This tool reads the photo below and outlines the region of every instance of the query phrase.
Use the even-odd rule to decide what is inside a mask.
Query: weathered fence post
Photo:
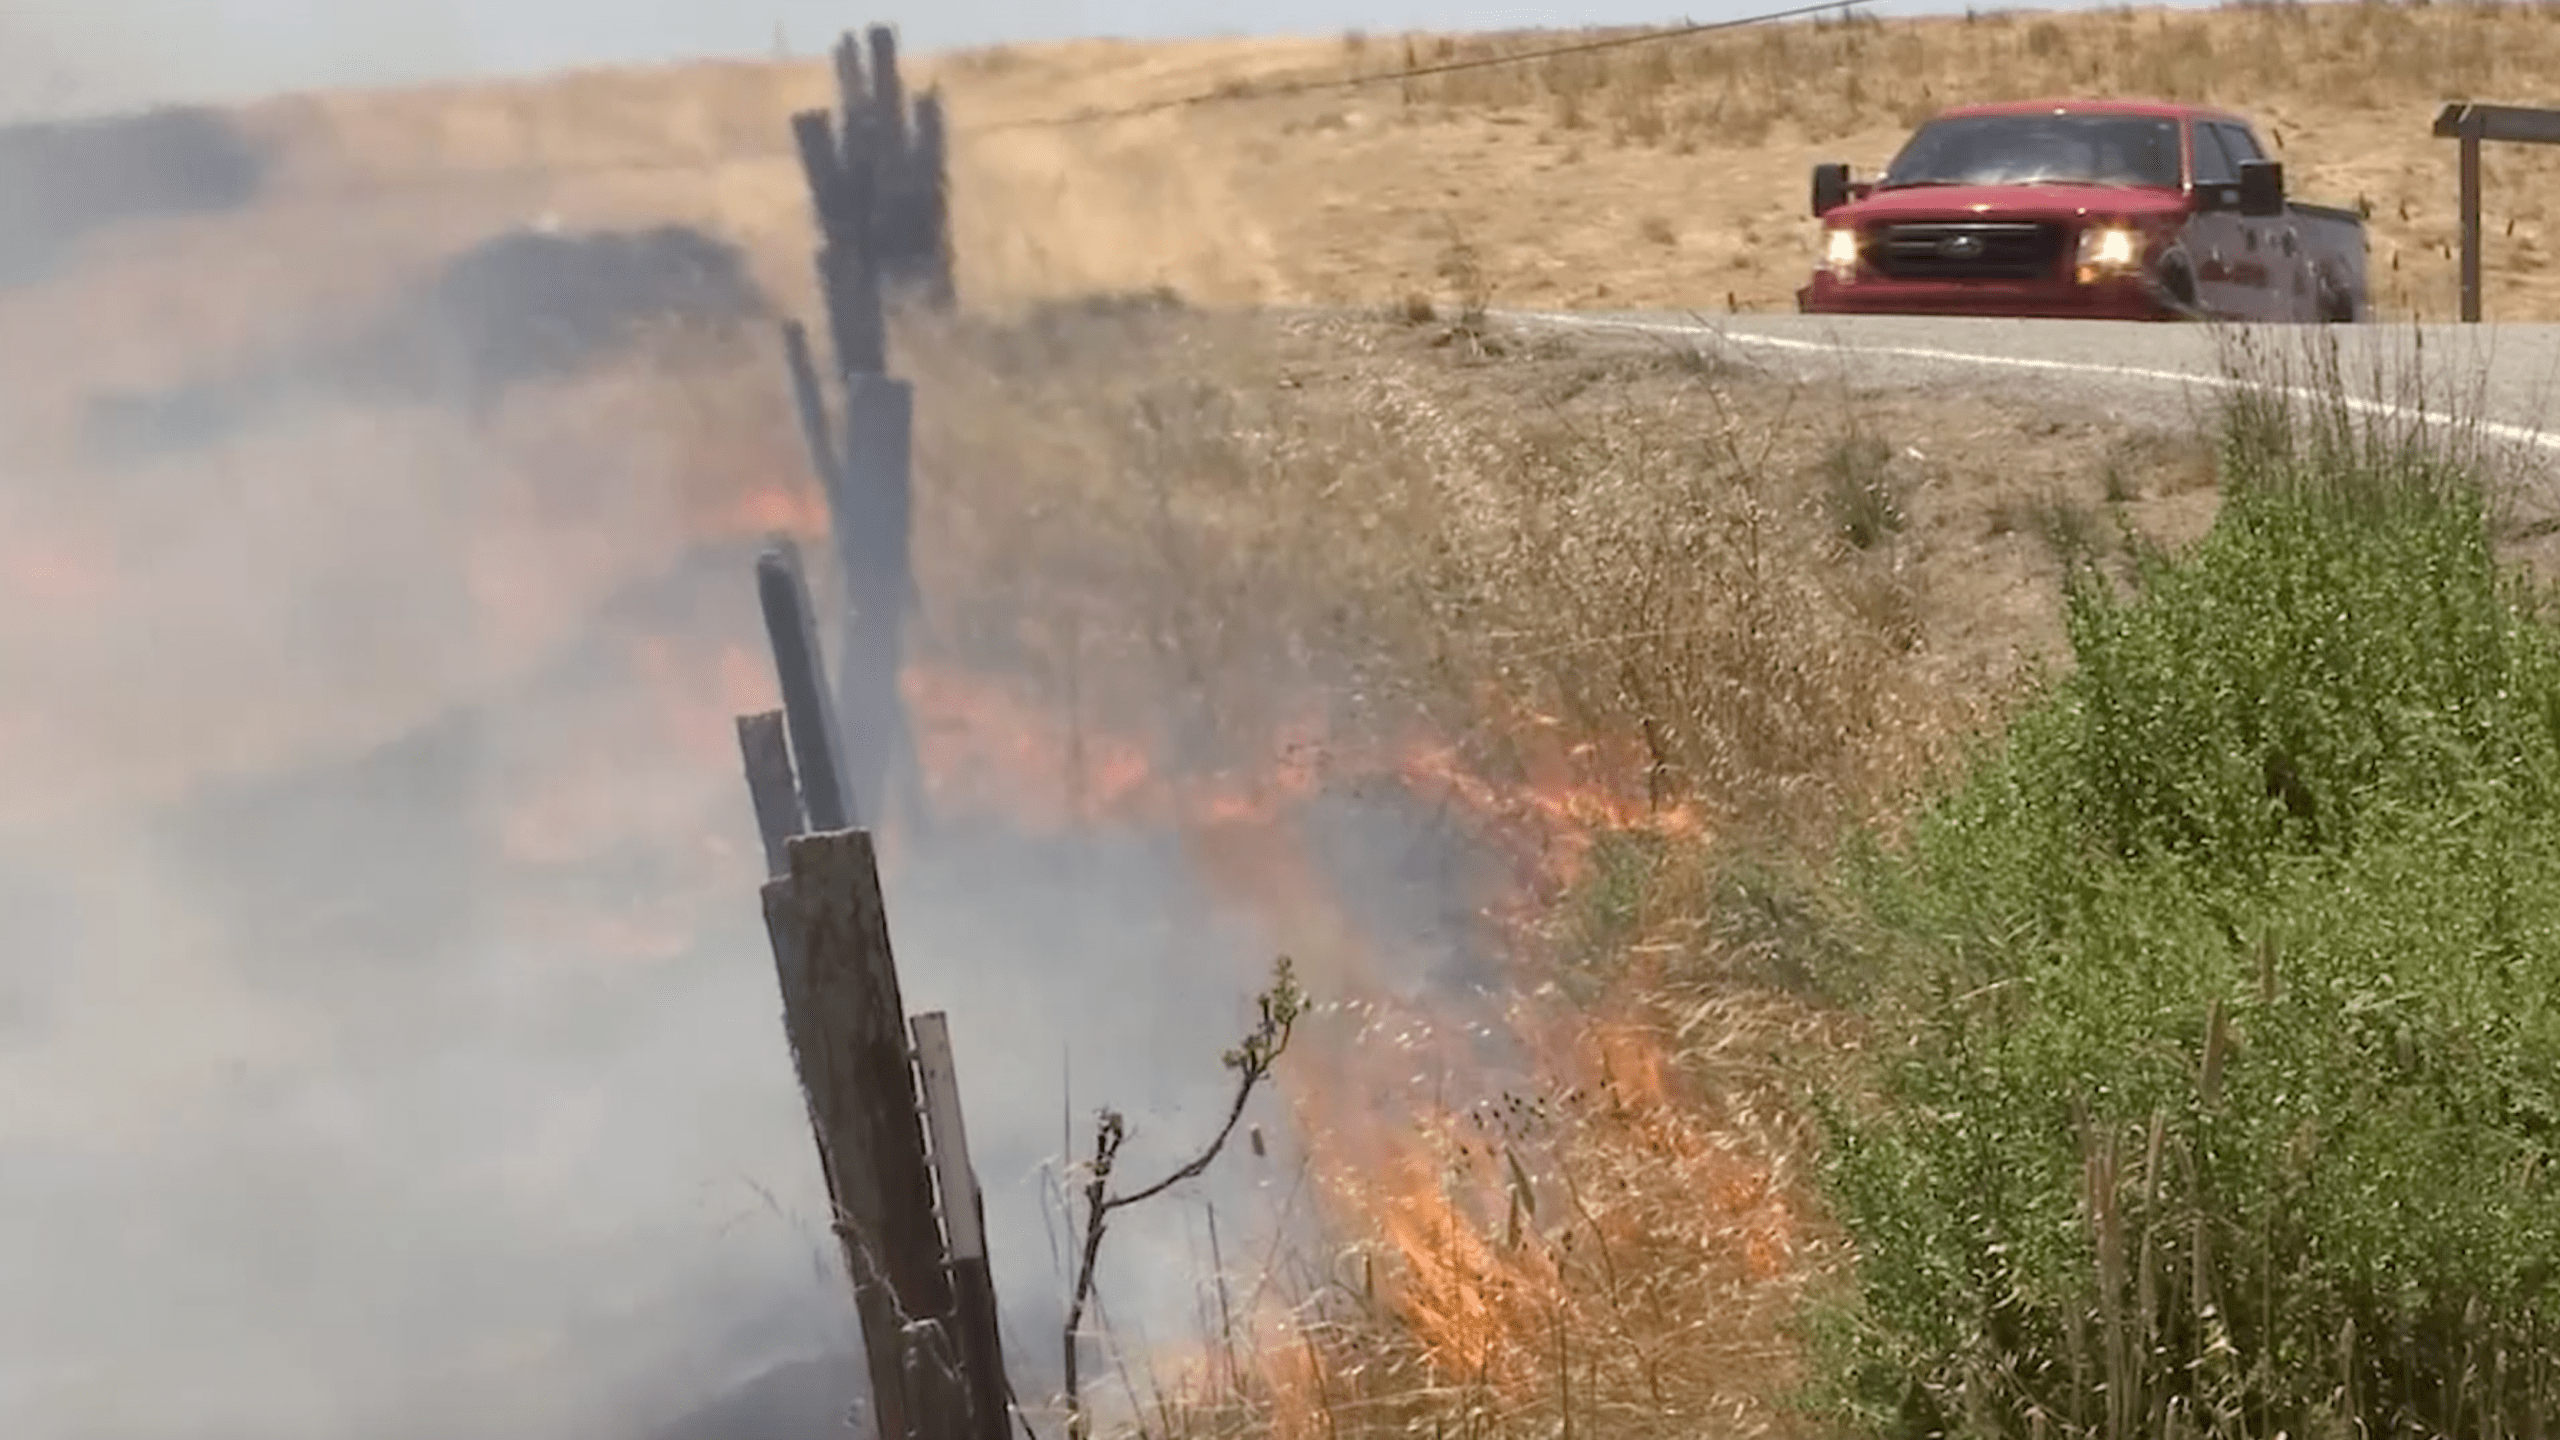
[[[783,989],[785,1029],[806,1094],[861,1325],[882,1440],[955,1440],[948,1430],[919,1426],[940,1405],[922,1404],[910,1386],[907,1332],[912,1322],[951,1314],[950,1294],[895,971],[871,838],[859,829],[794,836],[789,843],[789,874],[764,886],[764,908]]]
[[[790,753],[784,711],[770,711],[737,718],[736,724],[746,777],[770,879],[788,874],[788,840],[805,829],[805,819]]]
[[[857,799],[841,768],[841,734],[819,644],[814,610],[796,544],[785,535],[772,540],[756,564],[759,596],[773,654],[800,785],[800,801],[810,828],[820,831],[840,830],[856,823]]]
[[[879,374],[844,376],[846,419],[837,541],[848,609],[841,696],[847,721],[848,771],[869,794],[885,798],[893,770],[913,759],[900,685],[905,623],[916,599],[911,564],[913,391],[906,382]]]
[[[939,1013],[916,1018],[909,1037],[865,808],[877,811],[893,779],[919,779],[899,685],[905,620],[915,601],[911,552],[913,389],[887,374],[884,281],[921,278],[935,303],[950,303],[944,121],[938,95],[917,98],[912,127],[891,30],[873,26],[867,50],[849,33],[835,50],[841,116],[806,111],[792,120],[821,240],[815,259],[844,416],[834,421],[806,326],[785,323],[784,346],[802,436],[825,492],[846,613],[843,664],[831,683],[798,546],[778,536],[756,561],[757,584],[784,705],[779,711],[738,718],[739,744],[770,876],[761,891],[795,1071],[801,1083],[862,1329],[880,1440],[1009,1440],[1011,1418],[979,1192],[969,1163],[947,1025]]]
[[[741,753],[769,866],[763,905],[782,1000],[785,1035],[803,1095],[861,1329],[881,1440],[1002,1440],[1010,1415],[999,1347],[993,1343],[993,1291],[985,1273],[982,1212],[960,1121],[947,1030],[938,1014],[915,1029],[936,1058],[919,1086],[923,1049],[910,1041],[871,838],[859,828],[805,833],[804,823],[823,809],[795,787],[793,744],[806,741],[802,774],[828,776],[834,744],[825,671],[808,635],[806,598],[792,551],[778,544],[756,566],[786,708],[737,718]],[[926,1096],[934,1109],[929,1147]]]
[[[2459,201],[2461,213],[2460,295],[2460,319],[2465,323],[2481,322],[2483,278],[2481,220],[2481,150],[2484,128],[2476,111],[2466,111],[2458,123],[2459,151]]]
[[[972,1440],[1008,1440],[1008,1407],[994,1289],[986,1249],[982,1198],[969,1156],[947,1017],[939,1011],[915,1015],[911,1024],[925,1104],[925,1116],[942,1205],[959,1348],[972,1401]]]

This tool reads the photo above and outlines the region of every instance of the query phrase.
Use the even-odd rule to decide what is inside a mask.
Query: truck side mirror
[[[2244,161],[2239,165],[2238,208],[2243,217],[2258,218],[2280,216],[2285,212],[2286,204],[2282,162],[2267,160]]]
[[[1818,218],[1847,203],[1850,197],[1849,167],[1845,163],[1831,162],[1815,165],[1812,172],[1811,194],[1812,214]]]

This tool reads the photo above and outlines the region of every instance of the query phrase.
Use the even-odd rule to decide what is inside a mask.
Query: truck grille
[[[2049,276],[2059,267],[2065,231],[2059,224],[2030,222],[1923,222],[1881,225],[1871,232],[1870,260],[1886,276],[1898,279],[2025,279]]]

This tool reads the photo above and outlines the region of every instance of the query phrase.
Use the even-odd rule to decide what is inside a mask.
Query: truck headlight
[[[2095,226],[2080,231],[2076,269],[2084,284],[2102,275],[2131,269],[2139,263],[2143,246],[2140,235],[2131,228],[2120,226]]]
[[[1824,235],[1823,265],[1834,280],[1846,282],[1854,278],[1859,258],[1859,243],[1856,229],[1848,227],[1827,228]]]

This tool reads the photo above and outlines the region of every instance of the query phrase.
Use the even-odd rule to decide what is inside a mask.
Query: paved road
[[[1497,317],[1519,325],[1650,335],[1738,352],[1862,386],[1990,388],[2044,394],[2126,420],[2174,425],[2190,422],[2235,373],[2304,383],[2330,353],[2361,408],[2412,416],[2476,417],[2490,438],[2560,456],[2560,325],[2542,323],[2471,326],[2235,327],[1975,318],[1685,315],[1671,312],[1504,312]]]

